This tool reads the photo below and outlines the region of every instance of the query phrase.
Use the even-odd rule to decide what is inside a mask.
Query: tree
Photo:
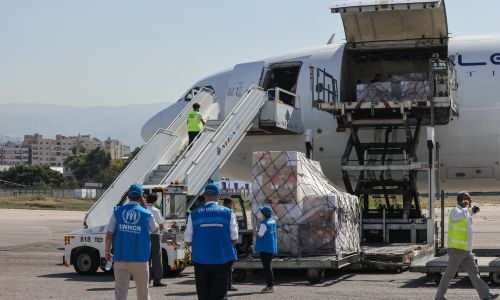
[[[100,171],[96,178],[95,178],[97,182],[101,182],[105,187],[110,186],[119,175],[122,171],[124,169],[125,163],[123,160],[119,159],[114,159],[107,168]]]
[[[4,171],[0,171],[0,179],[11,182],[37,188],[56,188],[61,187],[65,185],[65,180],[64,176],[60,172],[52,170],[47,166],[23,165],[19,165],[8,169]]]
[[[71,159],[66,160],[65,163],[70,169],[77,180],[81,184],[86,181],[99,182],[101,172],[110,166],[111,160],[111,155],[100,148],[97,148],[92,150],[87,153],[81,153]]]

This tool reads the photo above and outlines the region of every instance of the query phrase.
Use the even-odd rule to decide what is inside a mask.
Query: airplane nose
[[[170,123],[173,120],[178,116],[185,106],[190,103],[187,101],[178,101],[157,113],[150,119],[144,125],[141,130],[141,136],[145,143],[156,133],[159,128],[166,128]]]

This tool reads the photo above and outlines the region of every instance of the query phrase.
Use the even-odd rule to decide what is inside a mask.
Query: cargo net
[[[356,100],[362,102],[369,101],[371,102],[384,100],[387,101],[397,101],[410,100],[423,101],[430,100],[431,96],[431,89],[426,73],[408,73],[410,74],[392,75],[384,81],[373,82],[369,83],[358,83],[356,86]]]
[[[307,159],[303,153],[291,151],[273,151],[269,152],[253,152],[252,185],[250,199],[252,206],[253,222],[258,230],[262,216],[258,208],[263,205],[267,205],[273,208],[273,216],[277,222],[278,249],[279,255],[292,255],[296,256],[350,253],[360,251],[359,228],[359,216],[360,209],[357,197],[349,194],[332,184],[325,176],[318,162]]]

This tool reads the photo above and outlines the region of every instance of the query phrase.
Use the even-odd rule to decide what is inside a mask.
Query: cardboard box
[[[342,252],[355,252],[360,251],[359,230],[359,206],[357,197],[348,194],[331,183],[325,176],[318,162],[307,159],[303,153],[292,151],[272,151],[268,152],[253,152],[252,185],[250,198],[254,220],[257,229],[262,217],[258,207],[269,204],[273,210],[273,217],[277,220],[278,248],[279,254],[291,255],[332,254]]]

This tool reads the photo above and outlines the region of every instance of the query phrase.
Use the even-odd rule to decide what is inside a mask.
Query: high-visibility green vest
[[[188,132],[201,132],[203,129],[203,124],[200,117],[199,118],[200,113],[197,111],[191,111],[188,115],[187,120]]]
[[[468,222],[467,218],[462,219],[458,221],[453,221],[450,214],[449,218],[448,233],[448,248],[451,248],[463,250],[468,250],[468,239],[469,235],[468,230]]]
[[[434,70],[446,70],[446,63],[444,61],[438,60],[440,61],[433,61],[433,66]]]

